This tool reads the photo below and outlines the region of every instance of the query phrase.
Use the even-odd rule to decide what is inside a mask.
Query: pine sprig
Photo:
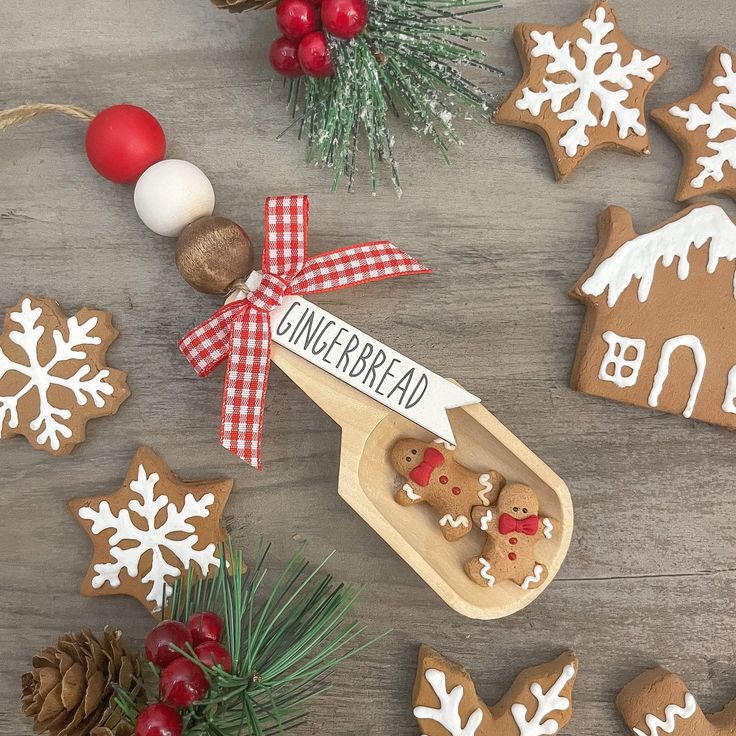
[[[462,110],[484,114],[489,110],[490,95],[465,76],[464,68],[474,68],[495,74],[502,72],[484,61],[484,53],[470,44],[485,39],[484,30],[468,21],[468,15],[499,7],[501,0],[369,0],[369,22],[362,34],[352,40],[343,40],[327,35],[335,73],[327,78],[304,77],[289,82],[288,105],[298,124],[300,138],[306,139],[308,161],[334,169],[333,190],[338,188],[341,178],[345,177],[351,190],[357,171],[361,145],[365,143],[372,190],[376,191],[379,162],[387,162],[394,185],[400,194],[401,188],[389,117],[405,115],[414,132],[430,137],[447,163],[449,144],[460,141],[452,119]]]
[[[243,554],[229,546],[221,551],[221,565],[215,578],[203,579],[192,573],[175,583],[172,595],[164,609],[168,617],[185,622],[196,611],[213,610],[222,616],[225,626],[222,642],[228,649],[233,662],[232,673],[204,667],[191,650],[177,650],[201,667],[210,684],[209,696],[182,713],[185,733],[213,736],[269,736],[286,732],[303,722],[309,701],[329,688],[326,677],[333,668],[372,644],[384,635],[364,640],[365,627],[348,616],[361,590],[336,583],[322,570],[330,557],[312,569],[299,551],[278,575],[266,568],[267,546],[260,552],[253,568],[242,574],[233,571],[244,570]],[[139,709],[124,692],[117,691],[118,704],[130,722],[134,723]],[[152,684],[157,689],[157,670],[152,667]]]

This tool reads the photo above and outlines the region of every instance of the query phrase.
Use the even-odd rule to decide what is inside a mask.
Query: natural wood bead
[[[181,275],[191,286],[201,292],[213,294],[225,294],[233,281],[249,276],[253,266],[253,248],[248,236],[240,226],[226,218],[213,216],[199,218],[186,226],[178,237],[176,251],[176,264]]]

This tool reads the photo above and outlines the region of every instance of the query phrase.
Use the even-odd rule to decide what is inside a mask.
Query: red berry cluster
[[[284,76],[294,78],[304,73],[314,77],[327,77],[332,75],[334,70],[324,29],[333,36],[343,39],[350,39],[361,33],[368,20],[368,9],[366,0],[280,0],[276,9],[277,24],[283,35],[274,41],[269,52],[270,62],[275,71]]]
[[[193,653],[204,667],[211,669],[217,666],[229,674],[232,670],[232,660],[228,651],[219,641],[224,627],[222,619],[216,614],[208,611],[193,614],[185,624],[174,620],[166,620],[154,627],[145,639],[145,655],[152,664],[161,669],[159,691],[161,702],[150,705],[139,714],[136,721],[135,736],[181,736],[184,724],[177,709],[186,708],[205,698],[209,691],[210,685],[201,667],[172,648],[172,645]]]

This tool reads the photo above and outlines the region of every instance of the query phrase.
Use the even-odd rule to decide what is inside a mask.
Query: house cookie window
[[[643,361],[646,343],[643,339],[629,338],[621,336],[612,331],[605,331],[602,336],[608,345],[608,349],[600,366],[599,375],[600,380],[611,382],[622,388],[634,386],[637,382],[640,369]]]

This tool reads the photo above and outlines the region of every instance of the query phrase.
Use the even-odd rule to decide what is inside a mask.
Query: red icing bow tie
[[[535,514],[522,519],[517,519],[506,513],[502,513],[499,518],[499,530],[501,534],[508,534],[514,532],[530,536],[537,534],[539,523],[539,517]]]
[[[444,462],[444,456],[439,450],[430,447],[425,450],[422,462],[411,471],[409,475],[410,479],[420,486],[425,487],[429,484],[433,471]]]
[[[360,244],[306,258],[309,203],[307,196],[268,197],[265,208],[265,241],[262,262],[263,277],[259,286],[243,299],[225,305],[179,341],[179,348],[201,377],[208,375],[227,357],[228,361],[222,407],[220,441],[224,447],[253,466],[261,468],[261,431],[270,360],[271,331],[269,313],[280,305],[284,296],[326,292],[377,280],[410,274],[429,273],[427,268],[387,241]]]

